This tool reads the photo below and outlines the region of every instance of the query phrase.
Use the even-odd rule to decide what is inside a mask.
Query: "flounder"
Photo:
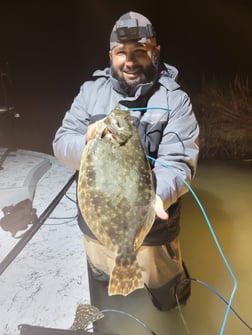
[[[136,253],[152,226],[155,218],[155,191],[153,181],[152,172],[137,131],[131,117],[129,110],[123,110],[117,105],[107,117],[97,122],[97,129],[95,137],[87,143],[83,152],[79,174],[77,195],[80,209],[85,221],[100,243],[111,250],[116,254],[114,266],[110,275],[108,290],[108,295],[127,295],[136,289],[145,287],[141,270],[136,257]]]

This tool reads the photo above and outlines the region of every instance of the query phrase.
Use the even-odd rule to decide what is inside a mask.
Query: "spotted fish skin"
[[[155,218],[155,192],[151,170],[136,129],[132,121],[129,110],[121,110],[118,105],[107,117],[97,122],[96,137],[88,142],[83,152],[80,167],[77,193],[80,210],[87,224],[100,243],[116,253],[115,263],[110,276],[108,295],[127,295],[135,290],[144,286],[141,269],[137,262],[136,253],[152,226]]]
[[[98,308],[89,304],[79,304],[76,309],[74,320],[70,328],[68,329],[73,330],[85,330],[87,329],[89,325],[102,318],[103,318],[103,314],[100,312]]]

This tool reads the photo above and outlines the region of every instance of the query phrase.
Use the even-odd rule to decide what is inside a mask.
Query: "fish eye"
[[[119,120],[115,120],[117,119],[113,120],[113,125],[120,130],[123,129],[123,128],[120,123]]]

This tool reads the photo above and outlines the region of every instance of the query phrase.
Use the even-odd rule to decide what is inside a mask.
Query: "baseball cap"
[[[111,49],[120,44],[131,41],[135,41],[139,43],[147,43],[156,44],[156,40],[152,40],[156,37],[156,33],[152,24],[146,17],[141,14],[136,12],[131,11],[127,13],[122,15],[116,22],[112,30],[110,37],[110,49]]]

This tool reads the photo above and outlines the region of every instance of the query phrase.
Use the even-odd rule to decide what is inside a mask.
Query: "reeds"
[[[202,91],[197,95],[192,98],[194,109],[200,125],[200,157],[204,159],[208,158],[235,159],[252,159],[252,91],[249,86],[248,79],[244,80],[237,74],[233,81],[227,84],[221,84],[215,80],[202,84]]]

